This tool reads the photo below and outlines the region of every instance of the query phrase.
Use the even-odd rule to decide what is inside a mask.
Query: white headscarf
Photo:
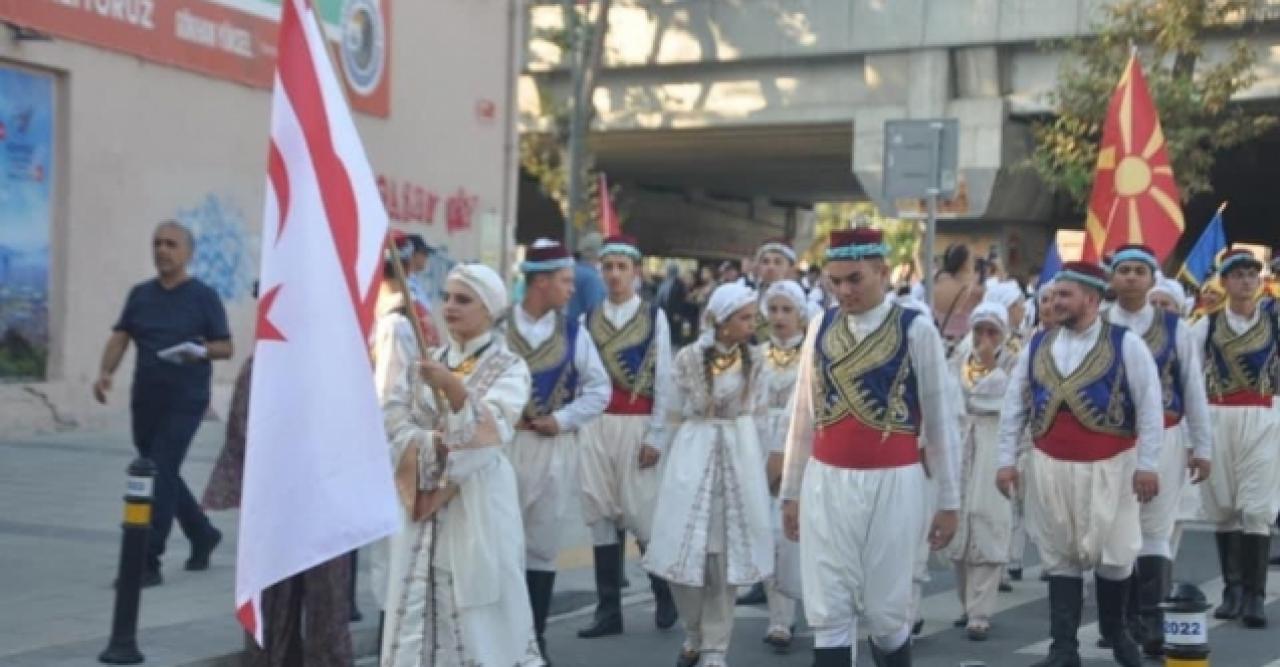
[[[1015,281],[1002,281],[987,285],[987,290],[984,296],[984,302],[994,303],[1005,307],[1006,309],[1023,300],[1025,297]]]
[[[1158,275],[1154,286],[1149,293],[1161,293],[1167,295],[1172,298],[1179,308],[1179,312],[1185,309],[1187,297],[1187,295],[1182,285],[1178,282],[1163,275]]]
[[[714,342],[715,329],[744,307],[757,302],[758,296],[755,290],[738,282],[722,284],[715,289],[709,298],[704,315],[704,324],[700,338],[705,345]]]
[[[466,263],[456,265],[448,275],[448,280],[456,280],[466,285],[476,293],[494,321],[499,320],[506,310],[508,305],[508,294],[502,278],[492,269],[485,265],[478,263]]]
[[[802,287],[793,280],[782,280],[772,283],[766,291],[764,298],[766,303],[776,296],[782,296],[790,301],[802,318],[802,322],[807,320],[808,308],[808,301]]]
[[[971,327],[980,322],[985,322],[996,325],[1004,334],[1007,337],[1010,331],[1007,312],[1007,308],[1001,304],[989,301],[985,301],[974,308],[969,317]]]

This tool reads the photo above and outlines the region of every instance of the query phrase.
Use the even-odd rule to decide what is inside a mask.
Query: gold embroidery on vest
[[[507,328],[507,339],[511,350],[524,359],[532,375],[553,368],[566,358],[568,343],[566,333],[564,316],[557,311],[554,332],[548,339],[535,349],[519,332],[517,326],[513,323]],[[567,383],[570,374],[573,369],[573,360],[569,359],[565,364],[545,404],[541,404],[531,392],[529,401],[524,412],[524,417],[530,419],[548,415],[562,407],[571,396]]]
[[[631,391],[633,401],[636,396],[652,397],[653,393],[654,377],[656,360],[655,356],[656,342],[651,340],[638,374],[631,372],[622,361],[622,351],[637,346],[650,338],[654,329],[654,323],[647,305],[642,302],[635,316],[621,327],[615,327],[604,313],[603,305],[594,312],[587,322],[588,329],[599,350],[602,361],[613,382],[622,387]]]
[[[1040,384],[1051,391],[1043,412],[1033,419],[1031,425],[1033,436],[1037,438],[1045,436],[1058,410],[1066,408],[1082,423],[1101,432],[1124,437],[1133,436],[1123,426],[1125,416],[1121,396],[1124,378],[1123,366],[1119,370],[1106,411],[1101,414],[1084,399],[1084,389],[1104,376],[1114,360],[1117,352],[1110,343],[1110,324],[1103,322],[1097,341],[1076,370],[1064,377],[1052,358],[1051,347],[1061,329],[1055,329],[1046,334],[1031,361],[1034,376]]]
[[[825,374],[819,366],[816,370],[812,389],[815,395],[816,419],[818,427],[824,427],[851,415],[867,426],[883,428],[885,439],[890,432],[915,433],[915,428],[903,423],[910,417],[905,396],[907,376],[910,370],[910,358],[904,358],[885,398],[886,408],[876,406],[870,390],[860,381],[863,375],[888,363],[901,345],[906,345],[900,307],[893,305],[880,326],[860,342],[855,341],[841,313],[831,324],[818,342],[825,356],[832,360]],[[829,402],[827,397],[826,386],[835,387],[837,396]]]
[[[1243,334],[1236,335],[1227,324],[1225,311],[1210,316],[1218,319],[1210,343],[1219,349],[1226,362],[1228,373],[1227,377],[1221,378],[1215,358],[1208,359],[1208,394],[1219,397],[1240,391],[1253,390],[1264,395],[1272,395],[1275,390],[1273,379],[1276,375],[1278,366],[1276,351],[1272,351],[1259,370],[1257,379],[1251,381],[1243,357],[1271,345],[1273,335],[1271,318],[1266,311],[1260,312],[1258,322]]]

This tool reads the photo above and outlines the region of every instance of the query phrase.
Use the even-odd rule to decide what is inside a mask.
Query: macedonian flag
[[[1096,261],[1120,245],[1131,243],[1142,243],[1150,246],[1161,261],[1172,251],[1184,229],[1184,221],[1178,192],[1157,113],[1135,52],[1131,57],[1111,98],[1106,115],[1086,223],[1087,236],[1083,256],[1086,261]]]

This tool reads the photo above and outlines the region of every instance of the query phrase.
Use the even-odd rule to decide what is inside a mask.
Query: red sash
[[[652,415],[654,404],[653,398],[638,394],[633,395],[632,391],[614,384],[612,388],[611,399],[605,411],[607,414],[618,415]]]
[[[1273,396],[1263,394],[1249,390],[1243,390],[1220,396],[1211,394],[1208,401],[1213,405],[1239,407],[1272,407]]]
[[[1102,433],[1087,428],[1067,410],[1063,409],[1058,412],[1045,435],[1035,440],[1035,447],[1054,459],[1076,462],[1095,462],[1111,458],[1135,446],[1135,438]]]
[[[914,434],[889,432],[886,438],[884,429],[867,426],[854,417],[847,417],[835,423],[816,430],[813,455],[817,460],[835,467],[861,470],[895,468],[920,463],[920,457],[918,439]]]

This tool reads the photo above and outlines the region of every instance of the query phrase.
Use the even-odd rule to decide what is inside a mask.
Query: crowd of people
[[[998,591],[1021,576],[1027,539],[1037,546],[1049,593],[1051,647],[1036,667],[1078,667],[1084,576],[1095,577],[1101,635],[1119,665],[1134,666],[1163,650],[1164,631],[1158,604],[1167,596],[1184,520],[1213,521],[1225,592],[1214,616],[1262,628],[1271,533],[1280,507],[1280,413],[1272,405],[1280,378],[1280,315],[1261,287],[1261,263],[1246,251],[1227,251],[1216,270],[1222,303],[1194,314],[1182,286],[1160,275],[1154,253],[1142,245],[1122,246],[1102,265],[1070,261],[1030,299],[1019,282],[974,269],[963,245],[946,250],[929,304],[912,287],[891,285],[887,246],[876,229],[833,231],[821,272],[798,272],[796,251],[781,240],[761,245],[748,278],[729,262],[705,285],[685,285],[675,270],[645,291],[642,248],[630,236],[610,236],[576,258],[561,243],[543,238],[529,247],[518,301],[495,271],[481,264],[459,264],[447,275],[438,341],[429,340],[402,277],[415,248],[404,238],[388,256],[370,348],[404,525],[395,536],[369,549],[370,581],[383,617],[380,661],[385,667],[551,665],[546,629],[564,523],[577,502],[592,537],[598,606],[579,636],[585,640],[624,632],[621,603],[626,535],[638,543],[655,602],[655,627],[684,626],[677,666],[727,666],[737,591],[757,584],[770,612],[765,642],[780,652],[790,649],[799,604],[813,630],[815,667],[852,666],[860,633],[878,667],[910,666],[929,554],[951,560],[964,613],[956,622],[974,642],[989,638]],[[276,586],[264,598],[267,645],[250,649],[260,665],[349,663],[345,627],[355,567],[345,556]],[[250,361],[235,389],[227,443],[206,500],[210,507],[235,506],[224,490],[237,485]],[[152,349],[147,322],[182,281],[163,269],[159,284],[135,291],[116,331]],[[223,324],[210,309],[182,330],[210,343],[189,361],[196,370],[231,352]],[[178,483],[157,481],[157,521],[185,517],[177,465],[164,465]],[[217,540],[194,515],[182,523],[205,560]],[[157,265],[166,244],[191,244],[178,227],[157,230]],[[582,281],[597,280],[600,297],[574,303]],[[179,419],[165,426],[168,440],[190,439]],[[114,336],[103,364],[114,372],[119,344]],[[697,322],[695,339],[685,342],[682,316]],[[164,445],[143,429],[138,448]],[[683,301],[691,310],[674,319],[666,307]]]

